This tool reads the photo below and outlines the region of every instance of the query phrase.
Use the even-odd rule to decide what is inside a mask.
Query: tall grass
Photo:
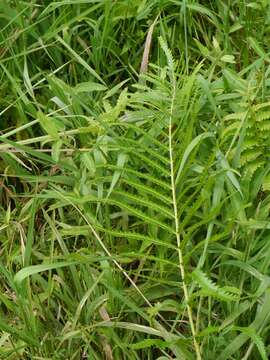
[[[269,133],[270,125],[268,32],[270,7],[267,1],[209,1],[205,2],[166,0],[13,1],[3,0],[0,4],[0,115],[1,222],[0,299],[0,359],[108,359],[220,359],[269,359],[270,293],[270,231],[269,217],[270,199]]]

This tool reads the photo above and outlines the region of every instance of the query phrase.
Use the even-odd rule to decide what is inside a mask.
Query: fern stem
[[[189,321],[190,326],[193,339],[193,342],[197,360],[201,360],[202,359],[199,345],[196,339],[196,333],[191,306],[189,304],[189,295],[187,285],[185,281],[185,271],[183,258],[183,254],[181,248],[181,240],[179,230],[179,219],[177,203],[176,195],[176,191],[174,171],[173,149],[172,130],[172,126],[173,110],[176,93],[176,85],[174,76],[172,80],[173,85],[173,89],[169,121],[169,145],[170,165],[170,169],[171,187],[173,204],[174,212],[174,216],[175,228],[179,261],[179,266],[182,280],[182,284],[184,295],[185,300],[187,305],[187,310]]]

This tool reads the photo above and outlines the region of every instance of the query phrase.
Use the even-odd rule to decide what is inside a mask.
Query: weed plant
[[[163,360],[167,359],[200,360],[267,360],[270,356],[270,221],[270,165],[269,161],[270,117],[270,58],[269,53],[270,5],[268,0],[253,1],[133,0],[78,0],[42,1],[0,0],[0,173],[0,359],[19,360],[95,360]]]

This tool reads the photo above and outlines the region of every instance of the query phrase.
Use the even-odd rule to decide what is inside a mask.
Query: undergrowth
[[[0,287],[0,359],[100,359],[191,359],[268,359],[270,354],[269,339],[270,313],[270,232],[269,218],[270,196],[269,135],[270,125],[268,32],[270,7],[267,1],[192,1],[162,0],[14,1],[3,0],[0,4],[0,110],[1,232]]]

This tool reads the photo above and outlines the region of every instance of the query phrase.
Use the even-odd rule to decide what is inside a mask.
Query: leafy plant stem
[[[201,360],[201,356],[200,349],[199,345],[196,339],[196,334],[191,306],[189,304],[189,295],[187,285],[185,279],[185,271],[183,259],[183,254],[181,248],[181,240],[179,230],[179,217],[177,204],[176,191],[176,186],[174,172],[173,146],[172,132],[173,111],[176,94],[176,81],[173,75],[172,82],[172,98],[170,110],[169,121],[169,145],[170,167],[170,174],[171,182],[172,196],[174,212],[174,217],[176,238],[178,251],[179,262],[179,266],[182,280],[182,284],[184,295],[185,300],[187,305],[187,310],[193,341],[194,346],[197,360]]]

